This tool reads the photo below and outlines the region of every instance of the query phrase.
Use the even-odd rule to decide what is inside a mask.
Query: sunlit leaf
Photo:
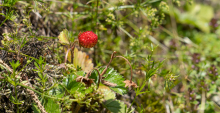
[[[87,73],[93,69],[93,66],[92,59],[89,59],[89,57],[85,52],[79,51],[76,47],[74,50],[74,63],[73,61],[74,65],[75,68],[79,67],[84,71]]]
[[[99,89],[98,90],[104,94],[104,99],[106,100],[115,99],[115,93],[112,91],[111,90],[109,87],[105,86],[99,86]]]
[[[64,30],[59,34],[58,38],[60,43],[66,45],[70,44],[69,40],[68,39],[68,31],[66,29]]]

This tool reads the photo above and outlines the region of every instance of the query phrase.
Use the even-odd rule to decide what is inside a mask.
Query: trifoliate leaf
[[[104,101],[104,106],[110,111],[114,113],[125,113],[126,105],[122,102],[118,101],[120,100],[115,100],[111,99],[109,101],[108,99],[105,103]]]
[[[68,39],[68,31],[66,29],[64,30],[59,34],[58,38],[60,43],[65,45],[69,45],[70,43]]]

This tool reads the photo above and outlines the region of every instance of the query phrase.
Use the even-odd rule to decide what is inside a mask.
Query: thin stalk
[[[132,103],[129,108],[128,111],[129,112],[136,99],[136,97],[139,95],[136,95],[132,102]]]
[[[68,59],[68,54],[71,49],[72,48],[69,48],[66,53],[65,58],[64,64],[65,62],[65,65]]]
[[[111,56],[111,58],[105,69],[102,71],[101,76],[103,76],[107,70],[114,57],[114,53],[115,55],[116,51],[114,51]]]
[[[127,64],[128,63],[130,67],[131,73],[130,83],[132,83],[133,72],[132,67],[130,63],[125,57],[121,56],[115,56],[118,57],[123,58],[126,62],[127,60]]]
[[[17,94],[17,87],[16,89],[17,85],[13,86],[15,87],[15,94],[16,98],[15,96],[16,100],[16,104],[17,103],[18,103]],[[17,113],[19,113],[19,109],[18,104],[17,104],[16,105],[17,109]],[[15,81],[16,81],[16,80],[15,79]],[[16,83],[15,82],[15,84],[16,84]]]
[[[99,88],[99,85],[102,79],[102,75],[99,73],[98,69],[93,69],[96,70],[98,73],[99,77],[97,89]]]
[[[74,54],[74,50],[75,46],[73,43],[73,46],[71,48],[71,63],[73,63]]]

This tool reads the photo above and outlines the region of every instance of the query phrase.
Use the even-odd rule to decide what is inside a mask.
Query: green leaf
[[[106,100],[115,99],[116,97],[115,98],[115,93],[112,91],[106,86],[99,86],[99,89],[98,90],[104,94],[104,99]]]
[[[64,96],[65,90],[61,85],[57,85],[57,86],[50,90],[49,93],[49,94],[57,97],[60,98]]]
[[[15,81],[13,81],[8,75],[7,77],[7,81],[14,86],[15,86]]]
[[[76,82],[75,80],[77,76],[73,74],[69,75],[68,74],[67,78],[63,79],[63,83],[62,83],[65,88],[70,91],[75,91],[80,88],[81,84],[82,85],[80,82]]]
[[[38,105],[32,103],[32,107],[31,107],[34,112],[35,113],[41,113],[40,109],[36,106]]]
[[[64,79],[62,84],[64,84],[62,85],[66,88],[64,89],[67,89],[69,93],[73,94],[77,94],[81,93],[79,94],[84,96],[80,96],[83,97],[85,96],[85,94],[90,93],[94,90],[93,89],[92,87],[87,88],[84,86],[86,85],[80,82],[76,82],[76,80],[75,80],[77,76],[73,74],[72,75],[68,75],[67,78]],[[85,73],[81,71],[80,71],[75,74],[79,75],[83,75]]]
[[[58,38],[60,43],[65,45],[69,45],[70,44],[68,35],[68,31],[65,29],[59,34]]]
[[[61,113],[60,105],[55,101],[56,100],[50,99],[48,97],[46,104],[44,105],[47,112],[50,113]]]
[[[11,63],[10,61],[10,65],[12,66],[13,70],[16,70],[20,64],[18,60],[15,64],[14,60],[13,59]]]
[[[108,99],[105,103],[104,101],[104,106],[110,111],[114,113],[125,113],[126,105],[122,102],[118,101],[120,100],[115,100],[111,99],[109,101]]]
[[[118,73],[112,68],[108,68],[106,72],[106,73],[102,76],[107,78],[103,79],[105,80],[112,83],[117,84],[117,86],[113,87],[108,87],[117,93],[121,94],[122,95],[127,93],[127,88],[125,88],[125,83],[123,82],[124,80],[123,76]],[[95,79],[94,81],[97,85],[98,81],[98,73],[95,71],[93,71],[90,77],[90,78]],[[103,67],[99,69],[100,74],[104,69],[104,67]]]
[[[77,70],[76,75],[80,76],[84,76],[85,74],[85,72],[83,71],[78,71]]]

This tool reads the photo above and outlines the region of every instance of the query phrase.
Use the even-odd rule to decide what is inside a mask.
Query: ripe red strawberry
[[[85,31],[87,32],[80,33],[78,36],[79,43],[80,45],[81,46],[85,48],[90,48],[95,46],[98,40],[98,36],[94,33],[91,31]]]

